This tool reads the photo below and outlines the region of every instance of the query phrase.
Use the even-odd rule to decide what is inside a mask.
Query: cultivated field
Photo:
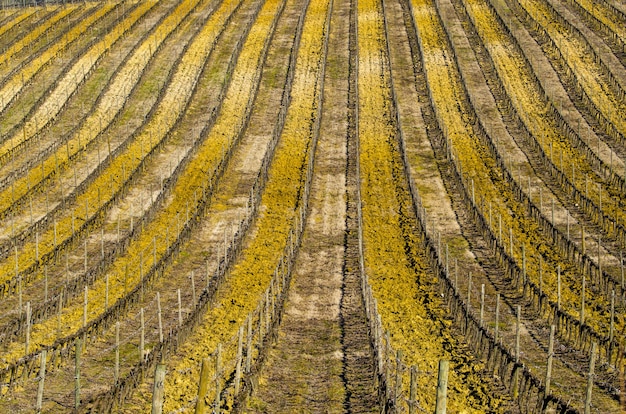
[[[69,2],[0,1],[0,412],[245,413],[337,412],[474,413],[626,413],[626,4],[621,0],[121,0]]]

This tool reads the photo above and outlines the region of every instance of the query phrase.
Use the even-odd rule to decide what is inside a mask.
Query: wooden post
[[[446,414],[447,396],[448,373],[449,365],[449,361],[445,360],[440,360],[439,363],[438,379],[437,394],[436,401],[435,414]]]
[[[215,414],[220,414],[221,402],[221,372],[222,368],[221,359],[222,346],[220,342],[217,347],[216,353],[215,370],[215,374],[216,384],[215,382],[216,390],[214,411]]]
[[[458,260],[459,259],[455,258],[455,275],[454,284],[455,290],[456,288],[458,292]]]
[[[592,396],[593,382],[595,363],[597,344],[596,342],[592,342],[592,345],[590,357],[589,370],[587,382],[586,395],[584,409],[584,414],[591,414],[591,402]]]
[[[441,264],[441,232],[439,231],[437,231],[437,249],[438,259]],[[297,226],[296,227],[297,229]]]
[[[83,311],[83,326],[84,328],[87,324],[87,319],[88,299],[88,289],[86,285],[84,288],[84,292]]]
[[[238,334],[238,344],[236,360],[236,367],[234,389],[234,393],[236,397],[239,393],[240,389],[240,385],[242,373],[242,363],[243,347],[243,343],[244,327],[240,326]]]
[[[66,284],[69,284],[69,253],[67,250],[65,253],[65,270]]]
[[[37,413],[40,413],[42,409],[43,397],[45,376],[46,370],[46,364],[47,350],[43,349],[40,355],[40,368],[38,380],[39,380],[38,387],[37,395],[36,406]]]
[[[601,254],[601,237],[602,236],[598,235],[598,240],[597,253],[598,259],[597,257],[598,267],[598,280],[601,281],[602,279],[602,273]],[[593,283],[593,279],[592,277],[592,281]]]
[[[203,358],[201,366],[200,375],[199,385],[197,399],[195,409],[195,414],[204,414],[206,410],[206,402],[205,398],[207,394],[209,385],[209,363],[210,363],[208,358]]]
[[[415,414],[417,410],[416,409],[416,403],[417,381],[417,366],[412,366],[410,370],[410,382],[409,399],[408,403],[409,407],[409,414]]]
[[[580,321],[581,329],[582,331],[582,326],[584,322],[585,316],[585,294],[586,282],[586,278],[585,274],[583,274],[582,287],[581,295],[580,316]]]
[[[262,344],[264,335],[264,325],[263,321],[264,319],[263,313],[264,305],[262,302],[259,307],[259,314],[258,316],[259,320],[258,320],[259,344]]]
[[[160,293],[158,292],[156,293],[157,307],[158,318],[159,334],[159,342],[163,342],[163,336],[162,321],[161,312]]]
[[[15,247],[15,274],[17,278],[18,284],[18,310],[21,317],[23,305],[22,286],[22,276],[19,272],[18,268],[17,255],[17,247]]]
[[[247,333],[246,348],[246,352],[245,373],[249,373],[251,368],[252,348],[252,334],[253,336],[252,327],[252,317],[249,315],[247,319]]]
[[[63,290],[61,290],[61,291],[58,298],[57,315],[57,336],[60,337],[61,335],[61,316],[62,312],[63,294]]]
[[[554,354],[553,352],[554,340],[555,330],[555,326],[551,324],[550,329],[550,333],[548,351],[548,355],[546,372],[545,385],[545,393],[544,397],[550,394],[550,386],[552,366],[552,362]]]
[[[522,285],[523,287],[526,281],[526,274],[527,270],[525,249],[525,245],[523,243],[522,246]]]
[[[494,338],[497,343],[498,338],[499,328],[499,317],[500,297],[500,293],[497,293],[496,298],[496,304],[495,321],[495,325]]]
[[[115,351],[115,357],[114,378],[114,382],[117,384],[119,380],[119,335],[120,325],[119,321],[117,321],[115,327],[116,340]]]
[[[194,309],[196,305],[196,299],[195,280],[195,275],[194,271],[191,271],[190,280],[191,278],[192,297],[192,309]]]
[[[543,293],[543,260],[541,255],[539,255],[539,291],[540,297]]]
[[[521,306],[517,304],[516,309],[516,328],[515,349],[515,361],[519,363],[520,355],[520,336],[521,314]]]
[[[20,314],[20,317],[22,314],[22,275],[17,275],[17,308]]]
[[[561,272],[560,265],[558,265],[557,268],[557,309],[560,310],[561,304]]]
[[[271,324],[273,315],[271,313],[271,306],[270,302],[269,287],[265,292],[265,329],[266,335],[269,334]]]
[[[80,338],[76,338],[75,347],[75,383],[74,404],[74,408],[77,410],[80,404],[80,358],[82,346]]]
[[[471,301],[470,303],[471,296],[471,292],[472,276],[471,272],[469,272],[468,277],[468,283],[467,302],[467,308],[469,312],[469,310],[471,306]]]
[[[140,321],[141,325],[140,332],[140,361],[144,361],[145,336],[145,330],[144,313],[144,309],[143,306],[140,310]]]
[[[144,277],[143,270],[143,252],[141,252],[139,256],[139,270],[141,287],[140,294],[140,301],[143,301],[144,295],[144,286],[143,275]]]
[[[382,353],[384,372],[384,377],[387,381],[387,393],[388,397],[391,397],[391,374],[390,372],[391,368],[390,353],[391,355],[390,348],[390,344],[389,331],[387,331],[382,335],[383,341],[381,345],[382,347]]]
[[[178,308],[178,325],[179,327],[182,326],[182,310],[181,297],[180,288],[177,289]]]
[[[30,301],[26,303],[26,325],[25,346],[25,355],[28,355],[29,351],[29,347],[31,328],[31,308]]]
[[[619,252],[619,264],[620,272],[622,276],[622,296],[624,293],[624,287],[625,289],[624,282],[624,254],[623,252]]]
[[[155,376],[153,388],[152,408],[151,413],[154,414],[161,414],[163,407],[164,388],[165,368],[165,364],[157,364],[155,370]]]
[[[585,252],[585,236],[584,227],[585,226],[581,225],[581,247],[582,253],[584,256]]]
[[[614,326],[615,308],[615,292],[613,289],[611,296],[611,304],[610,317],[609,340],[609,348],[607,357],[607,361],[610,363],[613,351]]]
[[[275,308],[278,292],[278,287],[279,283],[276,275],[271,279],[270,284],[270,289],[269,287],[270,294],[271,310],[272,322],[274,319],[276,314],[275,309],[276,311],[276,306]]]
[[[126,294],[127,288],[128,270],[128,264],[125,265],[124,274],[124,294]]]
[[[399,407],[402,390],[402,375],[403,371],[402,364],[402,359],[403,355],[401,350],[397,350],[396,357],[396,375],[395,379],[394,400],[394,406]]]
[[[481,295],[480,314],[480,325],[483,326],[484,320],[484,309],[485,289],[485,285],[483,284],[481,284]]]

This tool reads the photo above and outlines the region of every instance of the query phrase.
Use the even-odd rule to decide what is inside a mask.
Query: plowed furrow
[[[360,179],[357,166],[358,162],[358,85],[357,81],[358,73],[357,1],[350,1],[349,15],[345,18],[349,23],[348,45],[349,51],[347,97],[346,163],[346,196],[345,253],[343,273],[344,278],[340,312],[342,327],[342,342],[344,357],[343,376],[346,388],[346,408],[348,412],[367,412],[371,410],[381,410],[377,394],[379,384],[376,374],[372,336],[365,311],[362,291],[361,258],[359,246],[359,231],[358,206],[359,200],[358,183]]]

